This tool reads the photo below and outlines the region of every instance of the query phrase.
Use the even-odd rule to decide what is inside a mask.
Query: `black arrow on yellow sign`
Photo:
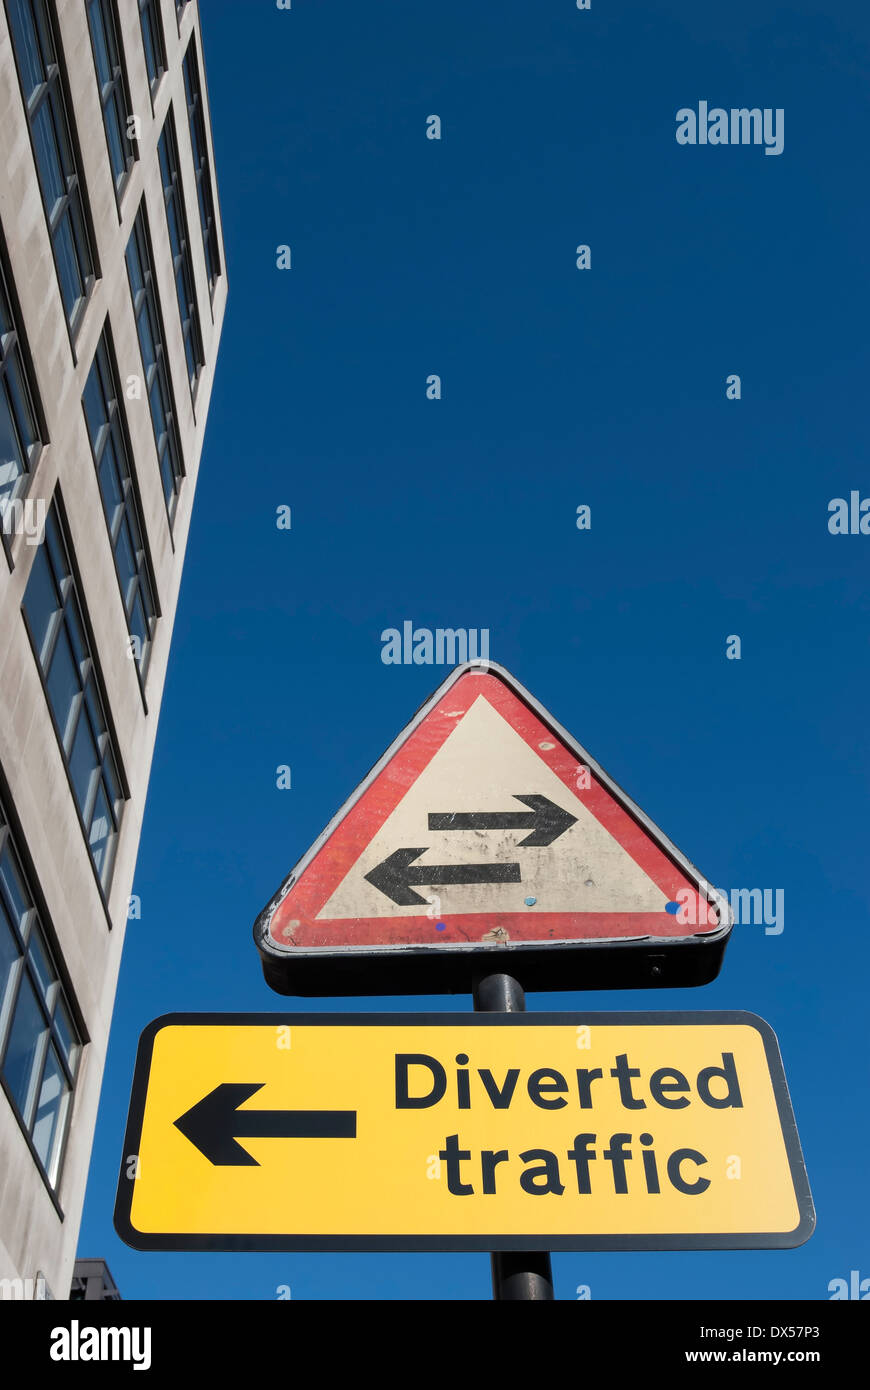
[[[173,1123],[214,1166],[261,1166],[238,1142],[236,1138],[355,1138],[357,1112],[333,1110],[281,1110],[243,1111],[238,1108],[265,1084],[224,1083],[217,1087]]]

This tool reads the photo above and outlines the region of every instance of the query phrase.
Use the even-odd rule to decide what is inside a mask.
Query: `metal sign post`
[[[550,1254],[546,1251],[532,1251],[514,1252],[491,1252],[493,1299],[497,1301],[551,1301],[555,1298]],[[493,973],[476,980],[473,990],[475,1012],[525,1013],[525,994],[519,982],[511,976],[501,973]]]

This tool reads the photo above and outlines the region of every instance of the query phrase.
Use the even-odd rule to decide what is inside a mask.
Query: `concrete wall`
[[[45,414],[49,440],[33,476],[28,497],[49,503],[59,483],[81,587],[128,791],[107,904],[103,901],[73,800],[37,667],[21,614],[21,604],[36,550],[23,534],[11,537],[11,561],[0,553],[0,761],[15,838],[32,860],[31,888],[41,894],[44,920],[88,1032],[57,1196],[61,1219],[5,1095],[0,1091],[0,1278],[44,1276],[55,1297],[68,1297],[143,810],[227,290],[221,237],[221,275],[210,303],[180,62],[199,20],[196,3],[188,4],[178,25],[174,0],[162,0],[162,18],[169,68],[151,104],[138,16],[134,0],[120,0],[121,35],[133,109],[141,119],[140,157],[116,205],[85,8],[80,0],[57,0],[56,12],[86,195],[94,230],[100,275],[72,348],[63,310],[4,5],[0,2],[0,226],[21,311],[20,324],[34,363],[35,387]],[[127,627],[80,397],[108,313],[121,385],[143,371],[123,254],[143,194],[146,204],[186,472],[171,532],[164,502],[147,399],[124,402],[160,610],[143,696],[129,651]],[[173,106],[206,363],[193,403],[188,384],[156,146],[170,102]],[[196,33],[201,83],[211,141],[201,39]],[[219,225],[218,186],[212,158],[212,180]]]

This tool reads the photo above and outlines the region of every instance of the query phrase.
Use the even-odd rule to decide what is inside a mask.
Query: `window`
[[[213,291],[218,277],[221,273],[212,185],[205,128],[205,122],[198,70],[195,43],[191,40],[183,64],[184,79],[199,208],[209,287]]]
[[[159,11],[159,0],[139,0],[140,20],[146,64],[152,96],[166,69],[166,60]]]
[[[131,129],[130,104],[122,61],[120,41],[113,0],[87,0],[88,16],[109,155],[116,191],[120,189],[135,161],[135,144],[129,133]]]
[[[144,542],[144,530],[133,485],[126,435],[121,417],[120,394],[106,331],[103,332],[83,394],[83,404],[131,641],[131,652],[143,679],[157,620],[157,612]]]
[[[50,1185],[56,1189],[82,1047],[81,1040],[7,824],[0,813],[0,1075],[19,1120],[29,1137]]]
[[[0,265],[0,520],[5,535],[12,528],[13,504],[25,489],[28,475],[40,450],[41,442],[33,396],[29,387],[19,339]]]
[[[164,346],[164,336],[143,205],[138,214],[127,246],[126,259],[145,377],[164,495],[170,520],[173,515],[184,470],[168,367]]]
[[[158,150],[170,243],[172,249],[174,273],[190,385],[193,390],[204,363],[201,329],[195,291],[189,236],[184,207],[173,118],[170,110],[158,144]]]
[[[78,327],[84,306],[95,280],[94,261],[86,226],[82,186],[72,143],[49,8],[45,0],[8,0],[11,35],[19,70],[42,195],[52,241],[62,299],[71,333]]]
[[[37,552],[24,597],[24,612],[43,678],[70,781],[97,876],[105,890],[110,878],[124,801],[113,740],[108,727],[94,663],[84,625],[82,609],[57,508],[54,504],[47,515],[45,537]]]

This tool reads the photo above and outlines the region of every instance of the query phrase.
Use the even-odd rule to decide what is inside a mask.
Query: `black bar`
[[[490,1254],[494,1301],[554,1301],[553,1279],[550,1254],[544,1251],[514,1252],[507,1251]],[[476,1011],[512,1013],[525,1011],[525,994],[519,982],[511,976],[503,973],[495,973],[475,979],[473,987],[474,1007]]]
[[[290,1110],[246,1111],[236,1110],[233,1115],[231,1125],[233,1138],[356,1138],[356,1111],[323,1110]]]

